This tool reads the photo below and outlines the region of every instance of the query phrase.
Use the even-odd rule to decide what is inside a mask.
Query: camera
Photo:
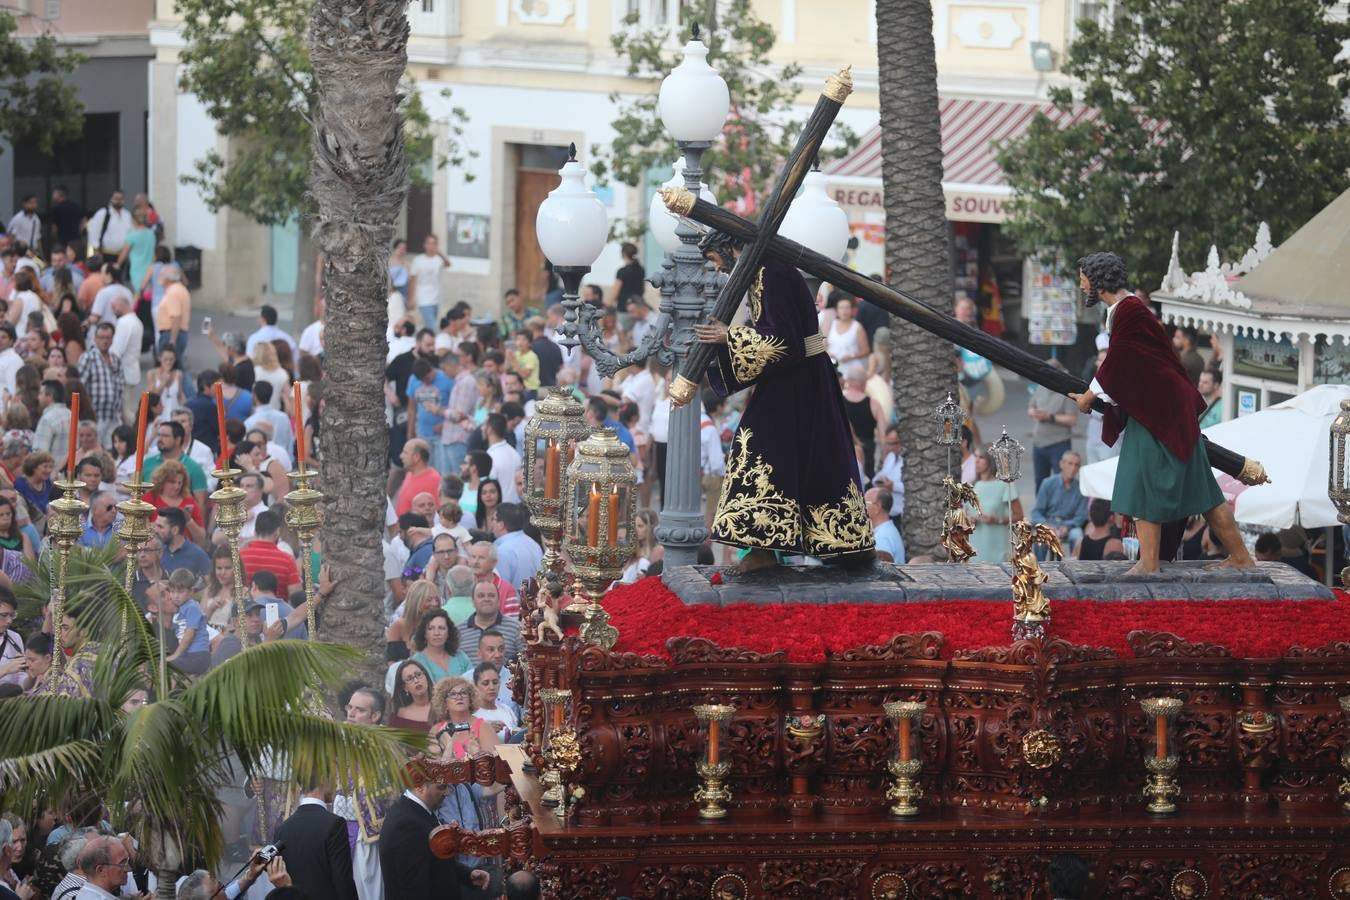
[[[279,843],[266,845],[259,849],[255,855],[255,859],[265,864],[270,863],[284,848],[284,842],[277,842]]]

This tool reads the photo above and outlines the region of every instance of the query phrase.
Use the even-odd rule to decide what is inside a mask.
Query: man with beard
[[[852,437],[837,376],[821,336],[812,295],[800,273],[790,265],[772,259],[762,267],[750,291],[747,324],[730,327],[717,320],[694,326],[699,341],[716,345],[716,355],[707,372],[712,387],[721,397],[754,386],[734,439],[712,529],[712,540],[748,549],[736,570],[741,574],[774,566],[776,553],[809,555],[853,564],[874,560],[874,535],[864,504]],[[740,247],[729,237],[715,230],[705,237],[700,248],[720,269],[729,270]]]
[[[1158,572],[1163,525],[1201,513],[1229,556],[1220,566],[1240,569],[1255,566],[1237,530],[1234,517],[1214,479],[1197,423],[1207,406],[1184,369],[1162,327],[1147,305],[1128,290],[1124,260],[1112,252],[1097,252],[1078,260],[1081,287],[1088,307],[1102,301],[1108,306],[1106,332],[1111,336],[1107,351],[1087,392],[1070,395],[1082,412],[1088,412],[1097,396],[1107,403],[1102,438],[1109,447],[1122,439],[1111,509],[1134,518],[1140,546],[1138,561],[1126,574],[1145,574]]]

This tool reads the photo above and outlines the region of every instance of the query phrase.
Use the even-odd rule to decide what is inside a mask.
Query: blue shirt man
[[[423,359],[418,359],[414,362],[411,376],[408,380],[405,393],[411,402],[410,407],[416,410],[414,437],[420,438],[432,444],[439,444],[439,428],[444,420],[444,409],[448,403],[454,383],[440,368]]]
[[[210,559],[204,551],[186,538],[186,514],[180,509],[170,507],[160,510],[153,525],[156,535],[164,546],[161,565],[164,571],[171,573],[179,569],[187,569],[199,578],[205,578],[210,574],[212,565]]]
[[[112,494],[106,491],[97,491],[90,497],[89,514],[84,526],[84,530],[78,541],[80,546],[90,549],[101,549],[110,542],[116,533],[119,515],[116,509],[115,500]]]
[[[1055,528],[1067,555],[1073,544],[1082,536],[1082,528],[1087,519],[1088,501],[1081,493],[1077,476],[1082,464],[1079,454],[1071,450],[1064,453],[1059,460],[1059,474],[1046,477],[1040,484],[1031,517],[1032,523],[1045,523]],[[1038,546],[1038,559],[1042,549]]]
[[[865,508],[873,526],[877,551],[889,553],[895,565],[902,565],[907,561],[902,537],[890,518],[890,514],[893,503],[893,496],[887,489],[875,487],[868,490],[864,496]]]
[[[504,503],[499,506],[497,516],[494,522],[494,544],[498,553],[497,572],[510,584],[519,585],[539,571],[543,555],[541,547],[521,530],[524,524],[524,512],[520,504]]]

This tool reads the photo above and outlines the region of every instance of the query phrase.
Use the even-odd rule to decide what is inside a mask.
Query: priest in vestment
[[[1197,420],[1208,406],[1192,384],[1161,324],[1147,305],[1128,290],[1124,261],[1114,253],[1093,253],[1079,260],[1080,286],[1090,307],[1099,301],[1107,304],[1107,331],[1110,336],[1107,352],[1087,393],[1069,395],[1086,414],[1097,396],[1107,403],[1101,439],[1109,446],[1122,441],[1112,500],[1112,510],[1134,518],[1140,546],[1138,563],[1126,574],[1157,573],[1162,525],[1202,513],[1214,536],[1229,555],[1223,566],[1245,568],[1255,565],[1238,533],[1233,514],[1214,478]]]
[[[713,540],[750,550],[738,570],[746,572],[775,565],[774,553],[800,554],[847,562],[865,562],[874,558],[874,535],[864,505],[853,437],[847,420],[837,374],[824,345],[811,292],[796,268],[772,259],[760,269],[749,295],[747,324],[729,327],[716,321],[695,327],[699,340],[717,345],[715,358],[707,373],[711,386],[721,396],[753,388],[727,458],[725,480],[712,526]],[[729,267],[734,245],[716,231],[705,240],[704,251],[722,267]]]

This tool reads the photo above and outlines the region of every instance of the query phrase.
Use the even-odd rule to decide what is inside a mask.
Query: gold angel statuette
[[[970,535],[974,532],[975,524],[966,510],[966,504],[972,505],[978,513],[982,513],[981,504],[972,484],[954,481],[950,476],[943,480],[946,497],[946,506],[943,523],[942,544],[948,551],[950,562],[965,562],[974,556],[976,552],[970,543]]]
[[[1046,546],[1054,557],[1063,559],[1063,551],[1057,535],[1053,528],[1044,523],[1034,524],[1022,519],[1012,524],[1014,545],[1012,561],[1014,569],[1012,587],[1014,610],[1014,621],[1022,623],[1042,623],[1050,618],[1049,602],[1043,595],[1042,587],[1049,579],[1037,562],[1033,550],[1034,545],[1038,543]]]

